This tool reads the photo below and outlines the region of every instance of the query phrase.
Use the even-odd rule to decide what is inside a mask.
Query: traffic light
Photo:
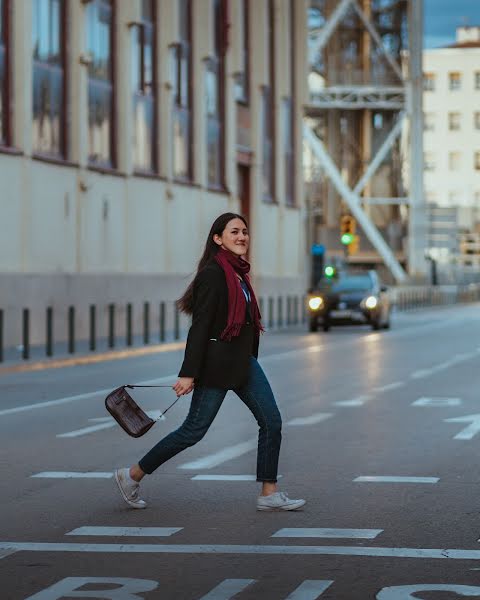
[[[331,265],[327,265],[324,271],[325,275],[328,279],[333,278],[336,274],[336,269]]]
[[[349,215],[345,215],[341,217],[340,225],[341,243],[347,246],[351,244],[355,241],[355,237],[356,223],[355,219]]]
[[[351,243],[347,246],[348,254],[350,256],[354,255],[358,253],[360,240],[360,236],[355,234]]]

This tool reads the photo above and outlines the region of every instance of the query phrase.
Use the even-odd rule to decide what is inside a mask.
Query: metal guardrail
[[[403,286],[391,289],[393,305],[400,311],[406,311],[413,310],[424,307],[437,306],[480,301],[480,284],[472,284],[465,285],[416,286]]]

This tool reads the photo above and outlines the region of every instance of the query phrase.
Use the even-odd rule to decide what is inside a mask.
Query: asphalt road
[[[239,398],[230,393],[206,438],[165,465],[142,484],[142,494],[150,506],[145,510],[131,510],[122,502],[111,477],[112,469],[137,461],[159,438],[181,424],[190,400],[184,397],[147,435],[137,440],[129,438],[106,414],[103,403],[107,391],[123,383],[174,382],[182,350],[81,366],[4,375],[0,379],[0,600],[47,600],[81,598],[188,600],[351,600],[376,598],[380,600],[480,598],[480,368],[480,305],[472,305],[419,311],[394,317],[391,331],[372,332],[367,328],[341,327],[313,335],[302,329],[264,335],[259,359],[270,379],[284,420],[284,438],[280,460],[281,488],[308,501],[302,512],[265,514],[254,509],[259,486],[254,480],[256,423]],[[165,408],[175,397],[169,390],[143,390],[135,396],[148,411]]]

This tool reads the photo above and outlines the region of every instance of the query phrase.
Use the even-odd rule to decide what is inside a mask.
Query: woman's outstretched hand
[[[193,390],[194,386],[194,378],[186,377],[180,377],[177,382],[173,387],[173,389],[177,395],[177,397],[188,394]]]

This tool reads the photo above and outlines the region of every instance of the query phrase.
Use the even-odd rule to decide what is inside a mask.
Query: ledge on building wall
[[[78,168],[80,164],[60,157],[56,157],[45,155],[39,153],[35,153],[30,157],[34,160],[56,165],[61,166]]]
[[[110,175],[112,176],[126,178],[127,174],[114,168],[90,163],[88,165],[88,169],[95,172],[106,175]]]
[[[134,169],[133,176],[136,177],[150,179],[152,180],[167,181],[166,177],[157,173],[149,171],[135,170]]]
[[[197,183],[193,182],[192,180],[179,178],[173,178],[170,183],[177,185],[181,185],[189,187],[196,188],[200,189],[201,186]]]
[[[225,186],[219,186],[221,187],[215,186],[207,186],[206,189],[209,193],[210,192],[223,195],[230,195],[230,190]]]
[[[0,145],[0,153],[8,154],[13,155],[20,156],[18,155],[23,155],[23,151],[15,147],[9,146]]]

